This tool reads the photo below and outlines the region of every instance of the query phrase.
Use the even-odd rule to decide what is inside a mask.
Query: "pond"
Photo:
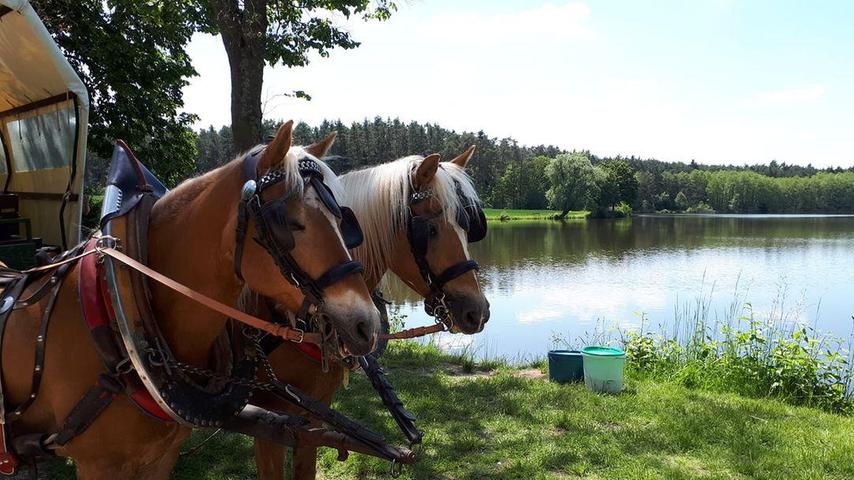
[[[752,312],[755,318],[771,318],[784,325],[803,324],[847,339],[854,327],[854,216],[760,215],[688,215],[682,216],[636,216],[628,219],[491,223],[487,239],[471,246],[471,254],[481,265],[481,283],[491,304],[491,318],[483,333],[473,336],[443,334],[434,340],[447,349],[467,348],[481,358],[497,356],[520,360],[543,357],[557,335],[575,346],[603,334],[616,338],[627,330],[642,328],[673,330],[700,312],[712,322]],[[393,277],[386,286],[386,296],[397,304],[395,310],[406,317],[406,327],[430,324],[419,298]]]

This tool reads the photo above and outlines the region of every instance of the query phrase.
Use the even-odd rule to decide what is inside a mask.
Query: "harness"
[[[437,323],[449,329],[454,325],[446,301],[445,284],[461,276],[470,271],[479,269],[478,263],[473,260],[467,260],[454,264],[437,274],[432,270],[426,257],[430,241],[436,234],[436,227],[432,222],[435,217],[414,215],[413,206],[429,200],[435,196],[433,189],[429,187],[412,193],[409,200],[407,223],[407,236],[412,254],[421,276],[430,290],[424,301],[425,312],[436,319]],[[456,222],[466,232],[468,243],[480,242],[486,236],[487,230],[486,218],[481,206],[476,202],[463,196],[461,185],[455,181],[456,193],[463,203],[463,208],[458,211]],[[411,338],[399,336],[390,338]]]
[[[234,262],[235,275],[242,280],[242,259],[249,218],[255,222],[257,235],[254,239],[271,255],[284,277],[304,293],[304,301],[297,315],[299,321],[307,324],[310,317],[318,312],[323,303],[323,291],[327,287],[365,269],[360,262],[351,260],[332,267],[316,279],[312,278],[301,268],[290,252],[295,247],[293,233],[286,221],[286,205],[294,193],[266,202],[262,198],[264,191],[285,180],[287,173],[280,169],[272,170],[257,180],[257,164],[264,149],[260,149],[245,157],[243,166],[245,182],[241,194],[236,231],[236,248]],[[355,248],[363,242],[363,234],[355,215],[350,208],[340,206],[329,188],[323,181],[323,173],[318,163],[309,157],[298,159],[298,170],[303,179],[304,188],[312,187],[326,207],[341,221],[341,232],[347,248]]]
[[[272,324],[220,303],[146,267],[148,218],[154,202],[167,190],[138,162],[127,146],[120,142],[114,151],[101,224],[101,235],[95,235],[50,265],[22,272],[0,272],[13,278],[0,299],[0,349],[6,320],[26,287],[45,272],[54,271],[49,281],[52,295],[44,314],[37,339],[33,392],[25,403],[7,414],[0,377],[0,474],[14,474],[20,457],[52,456],[54,450],[85,431],[119,394],[124,393],[148,415],[162,421],[204,428],[217,427],[271,439],[287,445],[333,446],[344,459],[348,450],[358,451],[399,463],[413,463],[414,453],[387,445],[382,437],[273,377],[266,383],[255,379],[260,364],[266,361],[257,342],[260,330],[297,343],[308,342],[323,343],[323,337],[297,328]],[[12,437],[7,430],[7,423],[19,418],[36,397],[43,367],[48,322],[64,276],[76,262],[80,262],[80,295],[85,319],[105,369],[55,432],[28,434]],[[293,235],[285,220],[286,198],[265,202],[260,198],[263,191],[286,178],[283,172],[272,171],[260,179],[248,178],[243,190],[236,234],[239,254],[235,257],[235,273],[239,275],[248,217],[256,221],[256,241],[268,251],[284,275],[304,292],[306,298],[299,314],[308,320],[322,308],[324,287],[362,270],[361,263],[350,261],[337,265],[315,280],[303,272],[290,252],[294,246]],[[193,300],[244,324],[231,323],[226,347],[217,355],[227,355],[229,367],[225,372],[211,371],[177,361],[166,343],[151,310],[148,279],[156,281]],[[323,181],[319,164],[308,158],[300,159],[299,171],[305,186],[314,188],[325,205],[342,220],[345,242],[351,245],[361,241],[361,231],[351,211],[339,206]],[[311,428],[308,420],[247,405],[253,391],[262,390],[298,406],[335,430]],[[245,160],[244,172],[255,172],[260,151]],[[44,296],[42,285],[20,305],[28,306]]]

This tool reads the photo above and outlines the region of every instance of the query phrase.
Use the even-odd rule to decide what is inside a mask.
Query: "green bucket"
[[[561,384],[576,382],[581,382],[583,378],[582,356],[580,351],[574,350],[553,350],[548,352],[549,372],[549,379],[554,382]]]
[[[582,348],[584,379],[586,387],[595,392],[617,394],[622,390],[625,359],[625,351],[615,348],[596,346]]]

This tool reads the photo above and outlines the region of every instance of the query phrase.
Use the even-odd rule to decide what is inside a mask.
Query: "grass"
[[[557,385],[546,381],[542,362],[538,368],[515,368],[493,362],[487,369],[462,357],[444,355],[434,347],[402,342],[391,347],[383,361],[405,404],[416,414],[425,433],[425,446],[417,465],[404,469],[402,479],[636,479],[653,478],[686,479],[700,478],[719,479],[854,479],[854,418],[767,399],[750,399],[733,394],[696,391],[675,383],[640,378],[629,373],[626,392],[616,397],[593,394],[580,385]],[[237,480],[256,478],[250,439],[222,433],[196,454],[179,462],[174,479]],[[334,406],[394,439],[401,439],[363,375],[353,375],[350,390],[340,392]],[[320,479],[388,478],[389,464],[354,453],[347,462],[338,463],[332,451],[324,451],[319,461]],[[200,440],[206,433],[198,432],[194,440]]]
[[[559,334],[553,332],[553,342],[558,346],[575,348],[592,344],[620,345],[625,349],[636,376],[658,381],[675,382],[690,388],[738,394],[755,398],[773,397],[792,404],[820,408],[831,412],[854,414],[854,327],[847,339],[817,330],[816,326],[803,324],[805,304],[802,299],[790,301],[787,286],[783,282],[769,310],[757,312],[745,298],[747,292],[736,288],[729,305],[719,311],[712,311],[714,285],[707,292],[705,287],[696,298],[685,302],[677,302],[672,323],[653,327],[642,313],[640,329],[636,331],[624,331],[618,327],[609,333],[606,325],[599,325],[591,338],[580,338],[576,341],[568,341]]]
[[[485,208],[484,211],[488,220],[493,221],[533,220],[552,220],[561,212],[554,210],[535,210],[499,209]],[[570,211],[566,218],[571,219],[586,219],[590,212],[584,211]]]

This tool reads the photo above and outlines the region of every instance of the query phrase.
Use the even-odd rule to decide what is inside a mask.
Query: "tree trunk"
[[[231,76],[231,112],[234,149],[236,153],[245,151],[263,141],[261,97],[262,93],[265,59],[267,20],[267,0],[244,0],[242,11],[236,0],[212,0],[211,4],[215,7],[217,21],[229,62]]]
[[[566,217],[570,211],[570,209],[564,209],[560,214],[555,217],[557,219],[562,220],[566,218]]]
[[[263,140],[261,99],[263,81],[263,75],[264,61],[263,56],[254,55],[247,49],[238,48],[235,55],[229,55],[229,60],[231,72],[231,114],[234,148],[236,153],[246,151]]]

